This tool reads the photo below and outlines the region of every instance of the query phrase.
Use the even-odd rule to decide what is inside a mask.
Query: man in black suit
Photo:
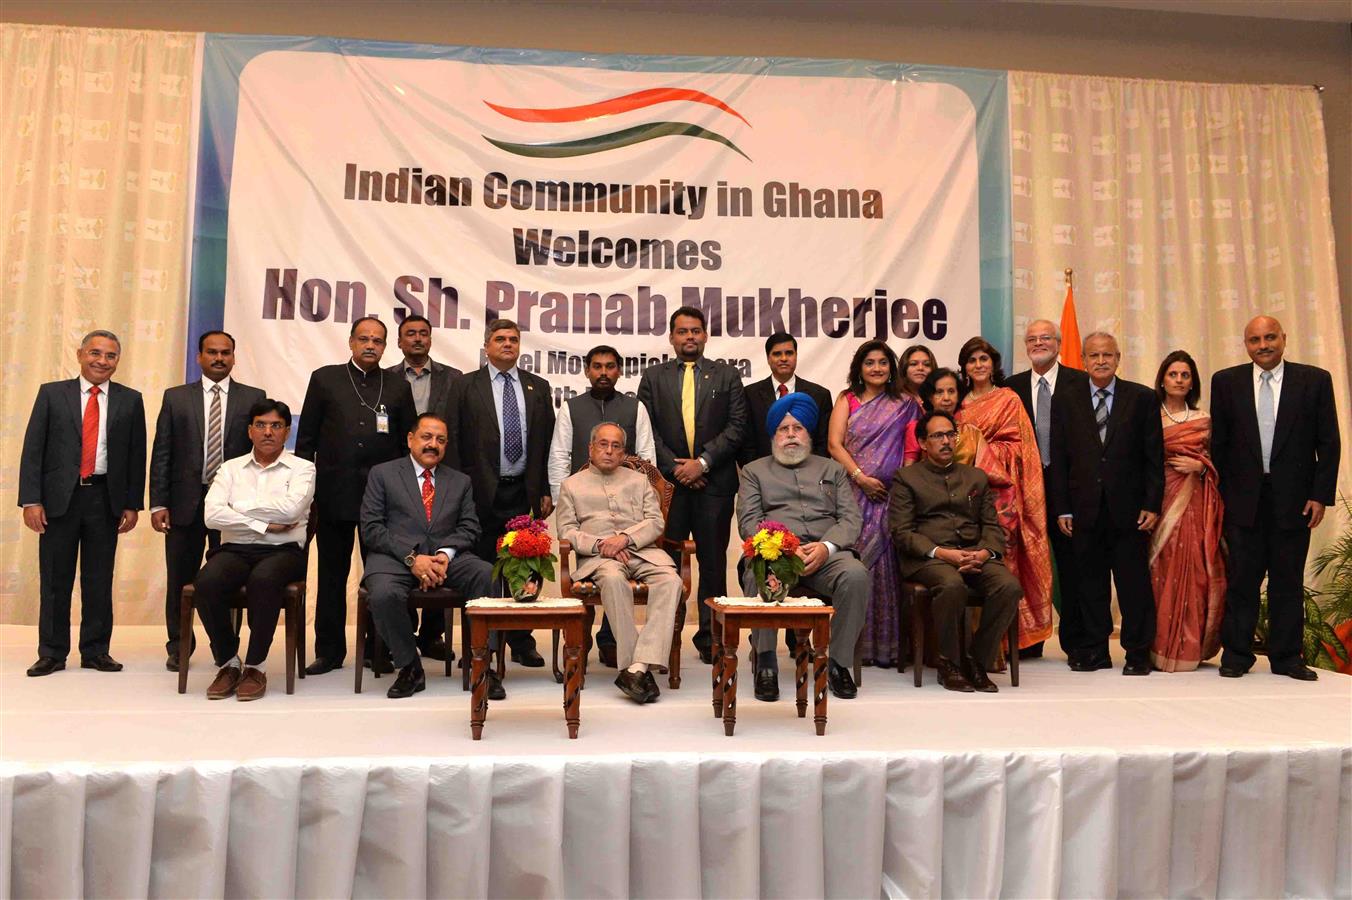
[[[441,408],[450,386],[463,372],[457,368],[430,359],[432,334],[430,321],[421,315],[408,315],[401,321],[397,330],[397,345],[403,356],[402,360],[386,370],[401,376],[408,382],[418,416]],[[444,661],[449,650],[444,643],[444,618],[440,611],[424,609],[422,613],[422,622],[418,635],[417,642],[421,655],[432,659]]]
[[[703,663],[711,663],[710,611],[703,601],[708,597],[726,595],[727,549],[735,500],[739,485],[736,461],[747,427],[747,413],[742,381],[735,368],[703,357],[708,337],[704,313],[696,307],[680,307],[669,319],[670,340],[677,358],[648,368],[641,379],[637,397],[646,407],[653,424],[659,470],[675,487],[666,525],[666,536],[681,541],[693,534],[699,570],[698,595],[699,626],[693,641]]]
[[[490,591],[492,565],[472,554],[481,537],[469,477],[441,463],[449,440],[446,424],[437,414],[423,413],[406,438],[410,455],[375,466],[368,477],[362,506],[361,527],[367,554],[363,583],[368,591],[373,625],[391,651],[398,676],[386,695],[391,698],[406,698],[425,689],[425,678],[407,609],[407,596],[414,588],[431,589],[445,584],[469,599],[485,595]],[[490,698],[505,696],[494,672],[488,672]]]
[[[78,553],[83,607],[79,643],[82,668],[117,672],[123,667],[108,654],[112,628],[112,583],[118,535],[134,528],[144,501],[146,453],[145,417],[141,393],[110,381],[121,359],[120,341],[112,332],[97,330],[85,335],[76,353],[81,375],[75,379],[45,383],[39,390],[26,430],[20,461],[18,501],[25,526],[39,535],[40,614],[38,660],[26,672],[32,678],[64,669],[70,646],[70,606]]]
[[[1006,380],[1006,386],[1014,390],[1019,397],[1034,427],[1042,466],[1047,523],[1055,523],[1050,487],[1050,463],[1054,453],[1052,442],[1054,410],[1053,397],[1080,396],[1087,391],[1088,377],[1084,371],[1060,364],[1061,333],[1058,326],[1049,320],[1039,319],[1028,323],[1024,336],[1025,351],[1032,369],[1017,373]],[[1066,596],[1074,593],[1078,587],[1072,543],[1057,527],[1049,524],[1048,532],[1057,576],[1058,601],[1064,605]],[[1021,658],[1042,657],[1043,642],[1019,650]]]
[[[812,436],[812,453],[828,458],[827,439],[828,425],[833,403],[830,392],[823,387],[807,380],[796,377],[797,355],[797,341],[791,334],[782,332],[771,335],[764,343],[771,375],[744,387],[748,423],[763,423],[772,404],[779,398],[795,392],[805,393],[815,401],[818,409],[818,423]],[[757,425],[745,429],[745,435],[738,454],[738,462],[743,466],[755,460],[771,454],[771,439],[765,429]]]
[[[545,519],[554,509],[547,476],[547,459],[555,420],[551,387],[545,379],[517,367],[522,333],[514,321],[500,318],[487,324],[484,349],[488,364],[456,380],[447,394],[442,414],[451,434],[444,463],[469,476],[474,486],[474,505],[483,530],[475,551],[482,560],[496,559],[496,543],[511,518],[528,513]],[[544,666],[533,636],[529,631],[506,632],[513,660],[527,667]]]
[[[315,660],[306,668],[307,674],[322,674],[341,667],[346,655],[347,583],[367,474],[372,466],[404,455],[406,434],[417,417],[411,392],[404,378],[381,369],[379,363],[385,349],[387,329],[377,317],[369,316],[355,320],[349,334],[350,361],[320,368],[312,372],[298,425],[295,454],[316,464],[318,579],[315,612]]]
[[[1258,616],[1259,592],[1264,575],[1268,578],[1269,624],[1266,648],[1272,673],[1313,681],[1318,675],[1303,660],[1304,599],[1303,580],[1311,530],[1320,524],[1327,506],[1334,502],[1340,454],[1340,440],[1331,375],[1326,370],[1283,360],[1286,336],[1279,321],[1260,315],[1245,326],[1244,341],[1252,363],[1216,371],[1211,381],[1212,456],[1218,471],[1224,508],[1224,530],[1228,548],[1226,605],[1221,630],[1223,646],[1220,675],[1237,679],[1256,662],[1251,647]]]
[[[199,337],[197,362],[203,378],[165,390],[151,450],[150,471],[150,508],[152,529],[165,535],[166,583],[167,670],[178,671],[179,611],[182,588],[196,577],[205,545],[215,549],[220,543],[219,532],[204,525],[204,498],[221,463],[250,452],[252,445],[248,434],[249,410],[266,397],[264,391],[232,380],[235,361],[235,340],[224,331],[209,331]]]
[[[1120,642],[1127,655],[1123,675],[1148,675],[1151,670],[1149,648],[1155,632],[1155,608],[1148,561],[1149,532],[1156,526],[1163,497],[1163,446],[1158,401],[1150,387],[1116,378],[1120,355],[1114,336],[1096,331],[1085,339],[1083,353],[1088,367],[1089,385],[1073,394],[1053,397],[1051,481],[1052,505],[1060,532],[1072,540],[1081,587],[1077,593],[1063,596],[1059,636],[1072,671],[1089,671],[1112,668],[1107,645],[1112,631],[1110,577],[1115,584],[1122,616]]]

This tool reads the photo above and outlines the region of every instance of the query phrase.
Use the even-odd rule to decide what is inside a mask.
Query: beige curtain
[[[38,385],[79,374],[74,354],[81,335],[96,327],[112,330],[122,339],[123,359],[114,380],[143,391],[151,435],[164,387],[182,382],[186,317],[186,264],[190,128],[196,35],[184,33],[103,30],[0,24],[0,94],[4,126],[0,131],[0,271],[4,327],[0,342],[0,458],[10,512],[0,520],[2,559],[0,621],[36,625],[38,612],[37,536],[23,527],[16,502],[20,447]],[[121,625],[163,621],[163,538],[152,531],[145,513],[136,529],[119,542],[115,588],[115,621]]]
[[[1345,450],[1352,442],[1349,424],[1348,368],[1339,308],[1323,117],[1318,93],[1311,87],[1182,83],[1011,72],[1009,85],[1016,336],[1033,317],[1059,321],[1065,294],[1063,269],[1073,267],[1080,334],[1102,329],[1116,334],[1123,353],[1122,375],[1152,385],[1160,360],[1174,348],[1191,352],[1203,374],[1203,406],[1211,371],[1248,360],[1242,345],[1243,324],[1261,312],[1279,317],[1288,335],[1287,357],[1332,371]],[[1336,517],[1314,533],[1316,551],[1347,523]],[[1345,451],[1339,489],[1347,494],[1352,478]],[[1013,369],[1027,368],[1017,339]]]

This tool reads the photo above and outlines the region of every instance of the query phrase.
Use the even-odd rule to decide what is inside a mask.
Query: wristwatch
[[[409,553],[404,559],[405,564],[410,568],[412,568],[415,562],[417,556],[416,549],[409,552]]]

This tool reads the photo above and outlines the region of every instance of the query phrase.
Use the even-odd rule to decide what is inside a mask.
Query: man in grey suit
[[[79,378],[46,383],[39,390],[25,434],[20,462],[18,499],[25,526],[39,535],[40,592],[39,659],[26,672],[32,678],[65,669],[70,646],[70,603],[79,556],[82,603],[79,647],[82,667],[113,673],[123,667],[108,654],[112,628],[112,585],[117,536],[134,528],[144,504],[146,452],[145,418],[141,393],[110,381],[121,359],[120,341],[112,332],[97,330],[85,335],[75,355],[81,370]]]
[[[671,557],[655,544],[663,534],[664,524],[657,494],[642,473],[620,466],[626,455],[628,437],[622,426],[604,421],[590,428],[589,465],[564,480],[560,487],[557,525],[560,539],[571,543],[579,556],[575,579],[596,579],[607,618],[612,619],[616,642],[617,685],[629,698],[640,704],[655,701],[660,693],[648,667],[667,664],[682,584]],[[630,577],[646,583],[648,592],[647,618],[641,632],[635,627]]]
[[[852,549],[862,527],[862,516],[843,467],[833,460],[812,454],[812,438],[819,414],[816,401],[806,393],[791,393],[776,401],[769,409],[764,426],[771,435],[771,454],[744,466],[738,501],[739,532],[744,540],[757,532],[763,519],[781,522],[801,540],[799,552],[805,563],[801,584],[828,597],[833,608],[830,646],[829,684],[833,695],[844,700],[856,697],[857,689],[851,674],[855,649],[870,598],[870,575]],[[774,629],[755,629],[750,639],[756,654],[755,696],[759,700],[778,700],[778,673]],[[743,591],[750,597],[757,593],[750,567],[743,576]]]
[[[669,319],[670,340],[677,358],[646,369],[636,394],[651,418],[659,470],[675,487],[668,513],[666,536],[679,541],[693,535],[699,572],[697,596],[699,626],[693,641],[703,663],[711,663],[710,609],[702,602],[709,597],[726,595],[726,556],[735,496],[738,489],[737,457],[746,427],[746,406],[740,375],[731,366],[703,357],[708,337],[704,313],[696,307],[680,307]]]
[[[376,630],[389,648],[399,675],[387,693],[390,698],[405,698],[425,689],[425,678],[407,609],[408,591],[446,585],[470,599],[489,594],[492,565],[472,554],[480,535],[469,477],[441,463],[449,437],[445,421],[435,414],[423,413],[405,438],[411,455],[373,466],[368,476],[361,509],[360,529],[367,550],[363,580]],[[495,672],[488,672],[490,700],[506,697]]]
[[[420,315],[408,315],[400,322],[397,332],[397,345],[403,356],[401,361],[385,370],[390,373],[404,377],[410,387],[417,415],[440,410],[452,383],[464,373],[457,368],[430,359],[432,327],[428,319]],[[444,643],[444,618],[439,610],[424,609],[417,642],[421,656],[444,662],[448,653],[454,655]]]
[[[206,494],[221,463],[252,451],[248,430],[250,408],[265,399],[265,391],[232,380],[235,357],[235,338],[223,331],[208,331],[199,336],[197,361],[203,378],[165,390],[157,422],[150,463],[150,508],[152,529],[165,535],[166,582],[165,618],[168,639],[166,669],[178,671],[179,611],[182,588],[196,577],[205,545],[213,549],[220,545],[220,531],[206,528],[203,509]]]

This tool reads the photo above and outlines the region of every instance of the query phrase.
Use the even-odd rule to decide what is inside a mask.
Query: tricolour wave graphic
[[[481,136],[495,147],[517,155],[538,158],[562,158],[583,156],[619,149],[663,137],[681,136],[707,140],[723,145],[750,161],[749,157],[731,139],[709,128],[685,122],[663,121],[643,124],[579,139],[544,142],[515,142]],[[503,116],[525,122],[538,123],[566,123],[586,121],[671,102],[696,102],[715,107],[736,117],[746,124],[750,124],[740,113],[717,98],[698,90],[675,88],[654,88],[640,91],[589,104],[568,107],[542,108],[507,107],[485,101],[486,105]]]

